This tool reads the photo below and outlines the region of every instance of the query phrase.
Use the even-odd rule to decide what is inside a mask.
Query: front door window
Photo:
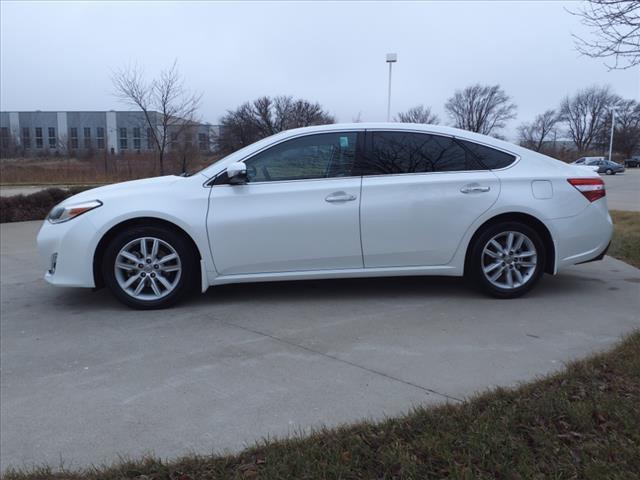
[[[351,176],[352,167],[355,159],[357,132],[338,132],[304,136],[284,142],[257,154],[245,161],[249,183],[341,177]]]

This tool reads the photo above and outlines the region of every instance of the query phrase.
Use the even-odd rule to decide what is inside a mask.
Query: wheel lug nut
[[[140,263],[139,265],[138,263],[138,268],[143,268],[144,266],[144,265]]]
[[[141,277],[146,277],[146,273],[144,272],[142,272],[141,275]]]
[[[151,263],[151,259],[146,259],[146,263],[148,264]]]
[[[153,278],[155,278],[156,274],[155,273],[151,273],[150,276]]]
[[[159,265],[157,264],[155,264],[154,267],[154,269],[159,269]]]

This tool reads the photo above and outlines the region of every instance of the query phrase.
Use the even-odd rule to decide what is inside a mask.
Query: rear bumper
[[[611,242],[609,242],[603,251],[595,257],[589,260],[586,260],[578,263],[578,264],[591,263],[589,262],[599,261],[603,259],[607,252],[610,246]]]
[[[578,215],[572,217],[550,220],[555,233],[556,243],[557,272],[569,266],[601,259],[606,252],[611,241],[613,230],[613,224],[607,208],[606,197],[590,204]]]

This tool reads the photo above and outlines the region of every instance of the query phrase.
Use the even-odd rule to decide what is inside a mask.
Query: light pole
[[[609,154],[608,160],[612,162],[612,154],[613,138],[614,134],[615,118],[615,107],[612,107],[611,110],[612,121],[610,137]]]
[[[387,117],[387,122],[391,121],[390,120],[390,115],[391,95],[391,91],[392,69],[392,64],[397,62],[397,53],[388,53],[386,56],[386,61],[389,65],[388,93]]]

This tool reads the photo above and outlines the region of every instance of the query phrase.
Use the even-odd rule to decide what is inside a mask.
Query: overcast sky
[[[418,104],[431,105],[446,123],[443,105],[454,90],[476,82],[502,85],[518,106],[518,115],[506,132],[510,137],[518,124],[559,103],[562,97],[588,85],[608,84],[622,97],[640,99],[640,68],[609,72],[601,60],[582,57],[575,51],[571,34],[587,35],[579,20],[564,10],[579,7],[579,2],[548,1],[497,2],[261,2],[257,3],[221,2],[19,2],[1,1],[1,110],[94,110],[127,109],[112,95],[111,70],[136,62],[151,76],[177,59],[188,86],[203,93],[201,118],[214,124],[226,110],[262,95],[288,94],[319,102],[342,122],[350,122],[361,112],[362,121],[384,121],[386,116],[387,84],[386,52],[397,52],[398,60],[393,72],[392,114]]]

